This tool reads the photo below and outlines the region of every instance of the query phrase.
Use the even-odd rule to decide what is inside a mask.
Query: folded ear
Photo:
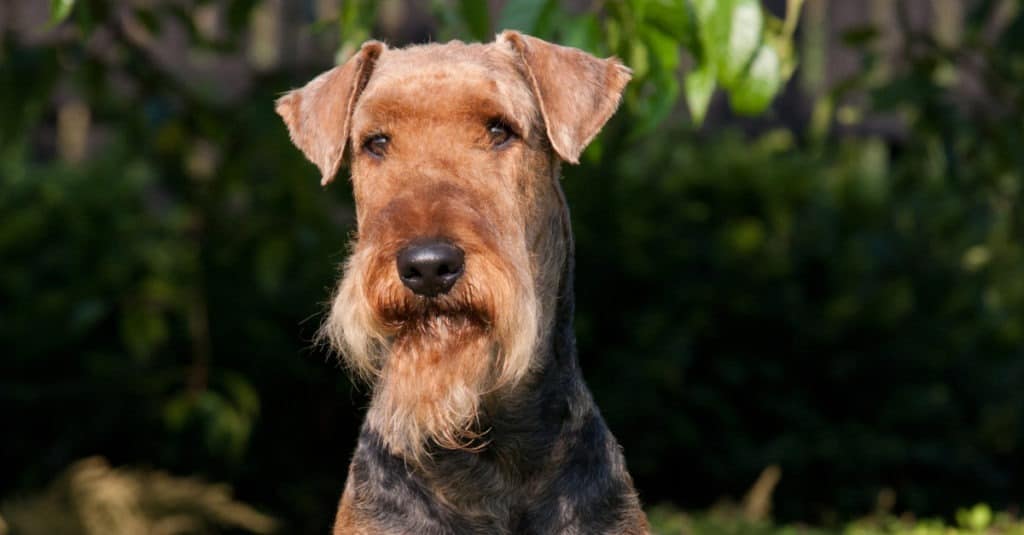
[[[321,74],[301,88],[290,91],[276,101],[275,111],[284,119],[293,142],[322,172],[321,185],[326,185],[332,181],[341,166],[350,130],[350,121],[356,101],[368,81],[376,61],[386,46],[381,42],[367,41],[355,55],[343,64]]]
[[[571,163],[578,163],[579,156],[608,120],[618,107],[624,87],[631,78],[631,71],[616,58],[600,59],[578,49],[560,46],[515,31],[505,30],[496,40],[510,43],[521,56],[540,106],[549,139],[554,149],[562,159]]]

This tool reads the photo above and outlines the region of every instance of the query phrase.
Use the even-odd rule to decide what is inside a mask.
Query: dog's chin
[[[477,311],[460,309],[403,317],[393,324],[393,335],[389,337],[383,372],[375,388],[374,400],[368,416],[371,425],[393,452],[422,461],[431,444],[446,449],[471,449],[481,444],[478,414],[481,397],[493,388],[492,361],[498,349],[486,322]]]
[[[497,353],[499,341],[495,338],[488,318],[477,309],[452,309],[443,311],[435,310],[429,313],[403,317],[390,325],[385,360],[417,360],[420,366],[448,366],[455,360],[467,358],[477,362],[487,362]],[[473,381],[487,381],[489,377],[481,376],[482,368]],[[461,374],[470,373],[463,362],[457,373]],[[485,374],[489,375],[489,363]]]

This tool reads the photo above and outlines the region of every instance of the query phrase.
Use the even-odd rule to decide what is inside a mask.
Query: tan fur
[[[285,120],[292,140],[322,172],[321,184],[325,185],[332,181],[341,166],[349,132],[349,121],[356,102],[376,60],[386,47],[381,42],[367,41],[353,58],[344,64],[321,74],[301,89],[289,92],[276,101],[275,111]]]
[[[523,57],[534,91],[539,97],[540,108],[544,116],[548,136],[556,152],[566,161],[576,164],[583,150],[596,135],[618,107],[622,90],[631,78],[630,70],[617,61],[600,62],[578,49],[554,45],[533,37],[506,30],[497,39],[512,44]],[[566,81],[574,81],[578,84],[566,88]]]
[[[353,503],[354,492],[352,479],[349,478],[346,483],[346,487],[338,506],[333,531],[333,535],[376,535],[362,527],[369,524],[360,518],[356,509]]]

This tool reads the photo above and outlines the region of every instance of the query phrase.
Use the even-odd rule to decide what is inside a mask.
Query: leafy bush
[[[791,150],[787,133],[773,132],[752,141],[732,134],[705,141],[674,132],[665,143],[646,142],[612,150],[621,155],[616,161],[567,171],[566,184],[576,226],[578,257],[578,330],[584,371],[625,450],[640,485],[652,498],[704,504],[739,487],[766,465],[780,464],[785,475],[779,489],[780,514],[803,519],[833,508],[851,512],[868,509],[878,488],[892,487],[906,506],[935,513],[979,497],[1005,503],[1023,472],[1015,452],[1024,436],[1015,416],[1024,409],[1021,353],[1024,295],[1018,275],[1023,255],[1018,228],[998,212],[999,197],[967,199],[963,189],[919,168],[917,156],[892,162],[888,147],[879,141],[845,142],[822,155]],[[942,493],[931,490],[942,480]]]

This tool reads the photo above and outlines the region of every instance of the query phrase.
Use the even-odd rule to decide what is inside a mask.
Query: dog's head
[[[279,99],[276,106],[297,146],[321,169],[323,185],[332,181],[347,153],[351,159],[351,175],[357,209],[357,238],[322,333],[343,353],[349,366],[375,386],[369,422],[395,452],[417,454],[431,441],[445,447],[461,447],[471,442],[481,403],[488,394],[508,391],[530,374],[538,343],[551,327],[558,286],[570,245],[568,215],[558,182],[560,160],[575,163],[586,146],[615,111],[630,74],[623,64],[507,30],[490,44],[447,43],[391,49],[376,41],[366,42],[351,59]]]

